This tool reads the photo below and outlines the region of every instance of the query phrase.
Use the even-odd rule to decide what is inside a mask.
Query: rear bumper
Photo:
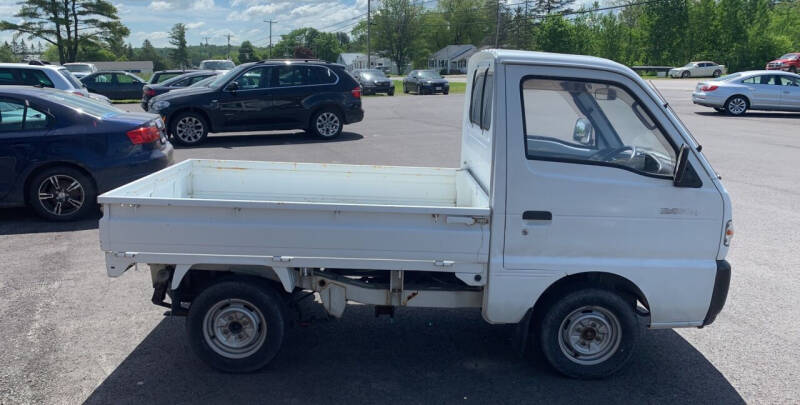
[[[725,260],[716,260],[717,268],[711,300],[708,311],[703,322],[703,326],[712,324],[725,305],[729,289],[731,274],[731,264]]]
[[[363,86],[363,92],[368,93],[386,93],[393,92],[394,90],[394,86],[392,85],[380,85],[378,86]]]
[[[174,161],[173,153],[174,149],[170,142],[159,149],[155,149],[144,155],[142,159],[119,166],[112,167],[95,173],[95,178],[97,183],[99,194],[133,181],[170,166]]]
[[[362,121],[364,116],[364,112],[362,108],[354,108],[350,109],[345,112],[345,124],[350,124]]]
[[[692,102],[699,105],[718,108],[723,108],[725,103],[725,99],[710,96],[706,93],[694,92],[692,96]]]

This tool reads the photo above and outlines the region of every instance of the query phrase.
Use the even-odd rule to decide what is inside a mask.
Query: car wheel
[[[690,76],[690,72],[688,71],[684,71],[683,73],[682,71],[681,78],[688,78]]]
[[[28,202],[37,215],[47,220],[60,221],[68,221],[82,218],[96,206],[97,191],[92,180],[82,172],[74,168],[64,166],[49,168],[39,173],[30,181],[28,189]]]
[[[640,338],[641,330],[632,302],[611,291],[590,288],[572,292],[551,304],[539,321],[537,335],[533,338],[539,342],[541,350],[550,365],[559,372],[572,378],[590,379],[607,377],[620,370],[630,358]]]
[[[389,90],[387,94],[389,95],[387,96],[393,96],[395,92],[393,88]]]
[[[343,127],[343,120],[339,112],[330,108],[325,108],[313,115],[310,124],[309,129],[312,134],[318,137],[328,139],[335,138],[341,134]]]
[[[721,73],[721,71],[719,70],[715,70],[712,75],[715,79],[716,78],[720,77]]]
[[[280,350],[284,336],[285,324],[283,301],[276,290],[269,285],[257,283],[231,280],[221,282],[206,289],[192,301],[186,321],[187,333],[190,345],[197,356],[212,367],[225,372],[238,373],[252,372],[262,368],[270,362]]]
[[[403,93],[408,95],[409,91],[405,83],[403,83]]]
[[[793,73],[797,73],[797,68],[794,66],[790,66],[789,68],[789,72]]]
[[[449,94],[449,90],[447,90],[443,91],[444,96],[445,95],[448,95]]]
[[[727,100],[724,107],[727,113],[734,116],[739,116],[744,114],[748,108],[748,103],[747,99],[741,96],[733,96]]]
[[[192,146],[200,144],[206,139],[208,132],[208,125],[205,120],[201,115],[194,112],[187,112],[177,115],[171,122],[171,133],[174,141],[181,145],[188,146]]]

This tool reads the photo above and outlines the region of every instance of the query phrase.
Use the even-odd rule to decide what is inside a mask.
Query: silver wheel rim
[[[318,133],[323,136],[328,137],[332,136],[338,133],[340,126],[340,122],[338,117],[334,113],[330,112],[324,112],[318,116],[315,123]]]
[[[572,362],[582,365],[593,365],[601,363],[607,360],[615,354],[619,347],[621,339],[621,328],[618,318],[605,308],[594,306],[584,306],[573,311],[562,321],[559,334],[559,345],[563,354]]]
[[[728,111],[733,114],[737,115],[743,113],[746,109],[746,101],[741,98],[737,98],[731,99],[728,105]]]
[[[258,351],[266,340],[267,330],[266,320],[260,310],[248,301],[240,299],[227,299],[217,303],[206,313],[203,323],[203,333],[206,342],[213,351],[224,357],[232,359],[239,359],[247,357]]]
[[[201,120],[193,116],[186,116],[179,120],[176,126],[175,135],[182,141],[188,143],[193,143],[198,141],[202,138],[204,130],[204,125]]]
[[[85,192],[80,182],[69,175],[58,174],[47,177],[39,186],[38,191],[38,198],[41,206],[48,212],[53,215],[60,216],[68,216],[78,211],[83,206],[85,198]]]

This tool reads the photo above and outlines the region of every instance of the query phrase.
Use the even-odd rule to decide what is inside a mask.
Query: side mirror
[[[592,125],[590,121],[586,118],[580,118],[576,121],[573,133],[573,140],[580,144],[587,146],[595,146],[595,141],[594,130]]]
[[[238,82],[234,81],[227,85],[226,90],[230,91],[235,93],[239,88],[239,86]]]

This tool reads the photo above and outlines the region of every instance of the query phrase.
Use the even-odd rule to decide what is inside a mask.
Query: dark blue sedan
[[[96,208],[96,195],[117,187],[168,166],[173,162],[173,147],[167,140],[163,124],[158,116],[145,113],[129,113],[106,104],[58,90],[11,86],[3,87],[0,91],[0,206],[15,206],[28,205],[43,218],[62,221],[80,218]]]

